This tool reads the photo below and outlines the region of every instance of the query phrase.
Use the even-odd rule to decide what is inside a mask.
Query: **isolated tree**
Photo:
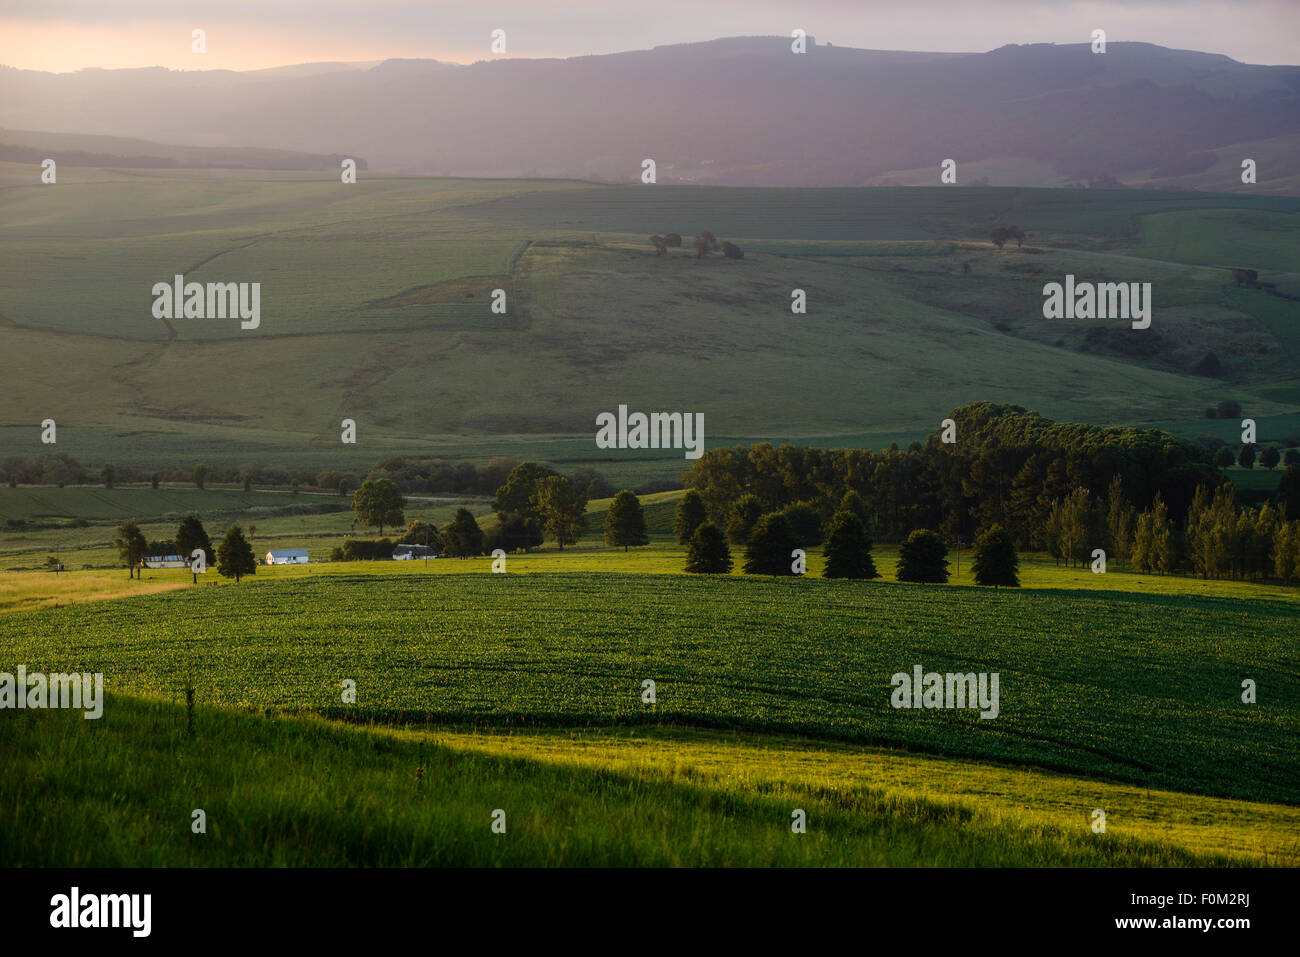
[[[159,473],[156,472],[151,475],[151,488],[156,491],[159,487],[160,479]]]
[[[547,466],[532,462],[522,462],[510,471],[505,483],[496,490],[492,504],[492,509],[500,515],[515,513],[535,519],[540,519],[531,503],[538,482],[544,478],[557,475],[555,471]]]
[[[827,524],[827,538],[823,553],[825,564],[823,576],[828,578],[873,579],[880,577],[871,555],[871,542],[866,525],[855,512],[845,509],[836,513]]]
[[[805,502],[797,502],[785,508],[782,512],[800,546],[805,548],[819,546],[823,540],[821,517],[816,508]]]
[[[1273,469],[1278,465],[1281,457],[1277,447],[1269,445],[1264,447],[1261,451],[1259,460],[1262,467],[1268,469]]]
[[[746,547],[743,569],[748,574],[783,575],[793,575],[793,551],[800,547],[786,518],[781,513],[770,513],[760,517],[750,533]]]
[[[353,510],[358,521],[367,526],[378,527],[381,537],[385,525],[401,526],[405,523],[404,515],[405,499],[397,485],[391,479],[381,478],[364,481],[353,495]]]
[[[936,532],[924,528],[913,531],[899,549],[899,557],[896,569],[896,577],[898,581],[931,583],[946,583],[949,577],[946,544]]]
[[[136,577],[137,569],[147,550],[147,540],[134,521],[127,521],[118,526],[114,544],[120,556],[128,568],[128,578]]]
[[[257,562],[252,547],[244,537],[241,527],[237,523],[229,528],[217,549],[217,570],[221,576],[227,578],[234,577],[238,584],[243,575],[252,575],[256,573]]]
[[[733,560],[722,530],[714,523],[705,521],[696,528],[688,544],[686,568],[687,573],[724,574],[730,572],[733,565]]]
[[[973,572],[976,584],[983,586],[1019,587],[1018,573],[1018,558],[1012,536],[1001,525],[993,525],[978,536],[974,545]]]
[[[1238,463],[1242,468],[1249,469],[1253,468],[1256,458],[1257,453],[1254,445],[1243,445],[1237,459]]]
[[[632,491],[624,490],[618,492],[611,501],[604,525],[604,538],[605,544],[616,547],[622,545],[626,552],[630,546],[649,544],[644,512],[637,496]]]
[[[1008,239],[1015,239],[1018,248],[1022,248],[1026,235],[1018,226],[1011,226],[1006,228],[1006,234]]]
[[[110,463],[105,463],[101,469],[100,474],[103,485],[107,489],[113,489],[117,474],[115,467]]]
[[[676,509],[674,520],[674,529],[675,539],[678,544],[689,544],[695,532],[707,519],[707,508],[700,494],[692,489],[685,492]]]
[[[755,494],[749,493],[742,496],[734,502],[727,520],[726,530],[729,541],[733,544],[742,545],[747,543],[751,533],[764,511],[762,503]]]
[[[194,466],[193,475],[193,479],[196,486],[201,490],[205,488],[205,483],[208,472],[208,466],[201,464]]]
[[[562,550],[564,545],[577,543],[586,527],[585,509],[587,500],[575,492],[570,481],[563,476],[551,475],[537,481],[536,491],[530,501],[531,509],[539,518],[542,526]]]
[[[453,557],[472,557],[483,553],[484,534],[471,512],[462,506],[443,531],[446,553]]]
[[[187,562],[191,560],[193,550],[200,548],[204,550],[205,562],[210,565],[215,563],[215,554],[211,540],[200,520],[191,514],[181,520],[176,533],[175,540],[177,551]]]
[[[649,238],[656,251],[656,255],[661,256],[666,255],[667,249],[667,245],[664,237],[657,235],[653,235]]]
[[[996,227],[990,233],[990,241],[1001,250],[1011,236],[1008,230],[1004,227]]]
[[[246,472],[243,479],[243,493],[249,493],[252,489],[252,479],[251,474]]]

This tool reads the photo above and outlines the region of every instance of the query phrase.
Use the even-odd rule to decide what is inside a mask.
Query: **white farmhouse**
[[[265,564],[273,565],[305,564],[309,562],[308,550],[304,549],[269,550],[265,557]]]

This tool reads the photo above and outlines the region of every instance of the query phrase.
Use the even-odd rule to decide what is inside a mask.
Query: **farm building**
[[[189,564],[184,557],[178,554],[173,555],[161,555],[149,556],[143,559],[143,565],[147,568],[172,568],[185,567]]]
[[[407,560],[433,558],[437,558],[437,550],[424,545],[401,544],[394,547],[393,560]]]
[[[308,550],[302,549],[268,550],[264,561],[268,565],[304,564],[309,562]]]

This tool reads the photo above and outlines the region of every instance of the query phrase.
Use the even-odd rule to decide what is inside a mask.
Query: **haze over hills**
[[[130,137],[188,146],[251,147],[366,158],[372,170],[437,175],[566,177],[634,181],[646,156],[657,160],[659,183],[779,186],[937,185],[939,164],[950,156],[959,162],[958,184],[1055,185],[1113,177],[1128,185],[1300,194],[1300,67],[1247,65],[1222,56],[1137,43],[1109,43],[1105,54],[1094,54],[1087,43],[1015,45],[969,54],[874,51],[809,42],[807,54],[792,55],[788,37],[749,37],[569,59],[503,59],[460,65],[428,60],[387,60],[379,64],[319,63],[256,71],[87,70],[66,74],[0,68],[0,127]],[[1240,184],[1240,160],[1248,156],[1259,164],[1257,185]]]

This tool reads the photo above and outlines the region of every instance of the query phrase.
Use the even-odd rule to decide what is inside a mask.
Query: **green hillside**
[[[705,412],[706,443],[803,438],[880,447],[926,435],[952,407],[977,400],[1012,401],[1059,419],[1096,422],[1191,421],[1223,398],[1237,398],[1257,417],[1294,412],[1299,395],[1294,336],[1300,304],[1236,286],[1221,264],[1253,265],[1285,286],[1295,235],[1296,199],[1151,191],[960,188],[817,190],[598,186],[573,182],[364,178],[354,186],[305,173],[69,169],[56,186],[40,186],[24,165],[0,164],[7,206],[0,228],[0,374],[25,384],[6,398],[0,438],[20,457],[45,453],[36,424],[51,416],[60,426],[59,450],[93,467],[103,460],[148,466],[269,462],[288,466],[361,468],[396,452],[475,459],[503,455],[606,466],[620,483],[677,475],[686,462],[664,453],[602,453],[592,442],[595,414],[618,407]],[[1152,282],[1155,313],[1151,329],[1136,333],[1123,322],[1043,320],[1042,286],[1069,273],[1084,279]],[[236,320],[153,317],[150,288],[180,272],[195,282],[261,282],[261,326],[243,331]],[[685,249],[657,258],[645,237],[653,231],[701,231],[740,241],[747,258],[697,260]],[[1008,222],[1030,232],[1029,246],[998,251],[986,241],[990,227]],[[339,443],[339,422],[346,417],[358,422],[358,445]],[[1223,367],[1217,378],[1197,373],[1211,352]],[[504,316],[489,308],[494,288],[508,294]],[[807,314],[789,310],[795,288],[807,293]]]

